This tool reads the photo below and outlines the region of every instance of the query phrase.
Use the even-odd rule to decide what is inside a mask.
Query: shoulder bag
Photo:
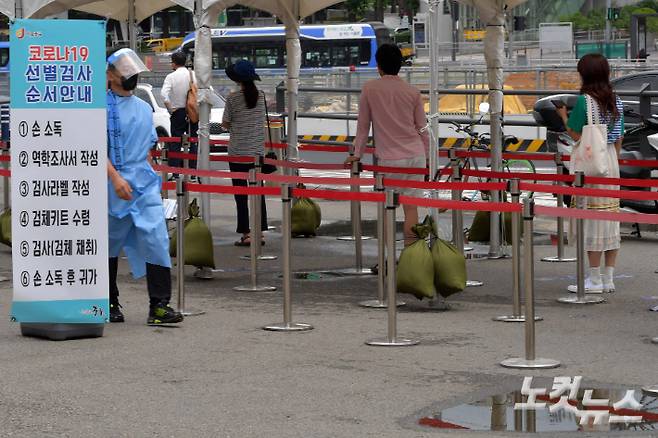
[[[266,120],[268,132],[268,136],[270,143],[272,138],[272,134],[270,124],[269,112],[267,107],[267,103],[264,91],[263,93],[264,102],[265,106]],[[269,174],[273,173],[277,171],[277,167],[272,164],[264,163],[262,167],[262,173]],[[275,152],[271,150],[265,154],[265,158],[268,159],[277,160],[278,158]]]
[[[188,69],[190,79],[190,83],[186,99],[186,112],[189,122],[193,124],[198,123],[199,119],[198,103],[197,100],[198,91],[196,82],[194,81],[194,77],[192,71]]]
[[[571,172],[582,171],[586,176],[599,177],[603,177],[607,176],[609,172],[607,144],[607,126],[601,123],[599,107],[598,103],[590,95],[585,95],[587,112],[587,124],[583,128],[580,141],[574,148],[571,158],[571,164],[570,168]]]

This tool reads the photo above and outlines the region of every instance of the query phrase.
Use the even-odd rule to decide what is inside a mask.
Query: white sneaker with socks
[[[593,281],[590,277],[585,279],[585,294],[599,294],[603,293],[604,289],[604,285],[600,278],[598,282]],[[572,293],[577,293],[578,289],[577,285],[571,285],[566,289]]]
[[[585,294],[600,294],[604,292],[604,286],[601,274],[600,267],[591,267],[589,270],[589,274],[585,281]],[[571,285],[566,289],[572,293],[577,293],[578,289],[577,285]]]

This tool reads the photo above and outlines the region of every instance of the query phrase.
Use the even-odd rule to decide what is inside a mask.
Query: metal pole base
[[[526,320],[524,315],[515,316],[511,315],[513,316],[501,316],[495,317],[494,316],[493,321],[504,322],[525,322]],[[544,317],[535,316],[534,320],[537,321],[542,321]]]
[[[325,274],[336,275],[358,276],[363,275],[374,275],[374,272],[369,268],[355,269],[357,268],[348,268],[344,269],[330,271],[321,272]]]
[[[351,242],[356,240],[354,236],[341,236],[337,237],[337,240],[344,241],[349,241]],[[370,240],[374,238],[371,236],[363,236],[362,235],[361,240]]]
[[[248,285],[250,286],[237,286],[232,289],[239,292],[259,292],[276,291],[277,289],[276,287],[272,286],[254,286]]]
[[[652,339],[651,342],[655,344],[658,344],[658,337],[656,337]]]
[[[547,369],[556,368],[560,366],[560,362],[556,360],[549,359],[543,358],[538,358],[533,360],[529,360],[522,358],[512,358],[504,360],[499,364],[505,368],[524,369]]]
[[[602,303],[606,302],[605,298],[600,296],[590,295],[585,295],[582,299],[577,296],[569,296],[558,298],[557,301],[561,303],[570,304],[595,304]]]
[[[9,278],[4,276],[0,276],[0,282],[10,281],[9,280]]]
[[[656,385],[646,386],[642,388],[642,391],[647,394],[658,397],[658,384]]]
[[[474,248],[469,246],[465,246],[463,250],[465,252],[470,252],[474,250]]]
[[[301,323],[278,323],[269,325],[263,327],[263,330],[271,331],[286,332],[293,332],[313,330],[313,326],[309,324]]]
[[[553,257],[545,257],[541,259],[541,261],[546,262],[558,263],[565,262],[574,262],[578,259],[574,258],[568,258],[564,257],[560,258],[556,256],[551,256]]]
[[[386,308],[388,307],[388,303],[386,301],[372,300],[368,300],[357,303],[359,306],[369,308]],[[403,301],[397,301],[395,305],[399,307],[407,304]]]
[[[200,310],[191,308],[187,308],[182,310],[179,309],[179,311],[182,315],[186,317],[189,316],[195,316],[202,315],[206,313],[204,310]]]
[[[387,338],[378,338],[374,339],[368,340],[364,343],[367,345],[374,346],[385,346],[396,347],[411,346],[419,344],[420,341],[403,338],[397,338],[390,340]]]
[[[256,258],[259,260],[264,261],[268,261],[277,260],[278,258],[277,256],[273,255],[261,255]],[[250,255],[245,255],[238,257],[242,260],[246,260],[248,261],[252,260]]]
[[[193,274],[196,278],[209,280],[214,278],[213,269],[206,267],[201,267],[203,268],[198,268]]]
[[[483,282],[474,280],[467,280],[466,283],[466,287],[479,287],[483,286]]]

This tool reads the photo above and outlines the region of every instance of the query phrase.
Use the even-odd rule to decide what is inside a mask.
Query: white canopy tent
[[[492,171],[500,171],[502,167],[502,132],[503,110],[503,62],[505,58],[504,48],[505,36],[505,14],[506,8],[511,8],[523,3],[528,0],[457,0],[461,3],[475,7],[479,13],[480,19],[486,26],[486,34],[484,42],[484,52],[488,75],[490,115],[490,128],[492,143]],[[501,255],[500,250],[501,241],[500,234],[500,214],[492,214],[490,224],[491,228],[490,237],[490,255],[495,257]],[[493,201],[499,201],[498,192],[494,192]],[[435,70],[438,66],[432,66]]]
[[[128,39],[132,48],[136,47],[136,38],[135,31],[137,23],[168,7],[179,5],[191,10],[193,5],[193,0],[71,0],[17,0],[10,2],[22,7],[22,16],[26,18],[43,18],[73,9],[128,23]]]
[[[342,0],[195,0],[195,13],[198,17],[197,30],[195,40],[195,71],[199,93],[199,168],[208,169],[210,96],[210,85],[212,70],[211,35],[210,31],[212,24],[217,22],[219,14],[229,7],[238,4],[249,7],[259,9],[274,15],[284,23],[286,30],[288,140],[288,156],[297,156],[297,119],[299,76],[301,61],[301,49],[299,37],[299,23],[301,19],[333,4],[338,3]],[[210,223],[208,195],[202,197],[202,210],[206,223]]]
[[[299,82],[299,74],[301,62],[301,48],[299,38],[299,23],[301,19],[333,4],[338,3],[342,0],[213,0],[208,0],[203,4],[207,15],[213,23],[221,11],[234,4],[238,4],[262,10],[274,15],[284,23],[286,31],[287,76],[288,114],[289,119],[288,128],[288,150],[289,156],[297,156],[297,101]]]
[[[15,12],[15,5],[14,0],[0,0],[0,14],[2,14],[10,18],[11,19],[13,19]]]

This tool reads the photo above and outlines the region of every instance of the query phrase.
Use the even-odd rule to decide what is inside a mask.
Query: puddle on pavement
[[[537,403],[545,402],[547,406],[534,410],[514,410],[515,402],[524,403],[527,398],[518,391],[492,396],[480,401],[468,403],[445,409],[433,415],[423,417],[418,420],[418,424],[425,427],[445,430],[474,431],[523,432],[527,433],[562,432],[635,432],[658,431],[658,397],[646,394],[639,390],[635,391],[634,397],[643,407],[636,410],[625,408],[617,411],[611,405],[625,396],[627,390],[611,389],[595,389],[591,399],[610,399],[610,406],[595,407],[589,406],[589,410],[608,410],[610,416],[643,417],[640,423],[612,423],[603,418],[602,424],[594,424],[594,418],[590,416],[584,425],[580,424],[582,415],[562,409],[558,410],[553,413],[549,412],[549,406],[554,405],[558,400],[550,400],[546,397],[537,396]],[[584,391],[579,391],[578,399],[568,402],[579,411],[588,408],[582,405]]]

